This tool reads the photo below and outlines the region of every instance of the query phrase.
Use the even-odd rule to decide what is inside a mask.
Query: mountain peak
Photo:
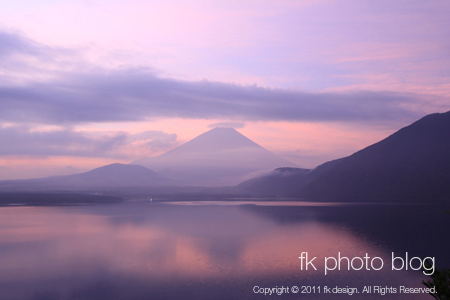
[[[268,170],[281,167],[295,166],[296,165],[272,153],[243,135],[233,128],[223,127],[216,127],[173,149],[159,156],[150,158],[146,158],[135,161],[132,163],[145,166],[168,176],[183,180],[187,180],[191,183],[203,185],[208,180],[209,184],[234,184],[242,181],[241,176],[263,170]],[[223,180],[220,182],[213,178],[225,178],[232,179],[232,181]]]
[[[211,152],[215,152],[219,150],[231,149],[254,148],[264,148],[246,137],[233,128],[223,127],[216,127],[200,135],[180,146],[168,152],[195,152],[200,153]]]

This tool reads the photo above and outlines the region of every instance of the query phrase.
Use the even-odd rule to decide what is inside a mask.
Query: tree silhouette
[[[434,273],[431,275],[429,280],[423,280],[422,282],[426,287],[431,288],[435,287],[435,293],[429,293],[433,298],[440,300],[450,300],[450,270],[445,268],[441,269],[436,269]],[[430,269],[431,264],[426,260],[426,268]]]

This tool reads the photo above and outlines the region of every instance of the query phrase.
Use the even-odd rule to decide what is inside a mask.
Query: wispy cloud
[[[0,128],[0,156],[16,155],[35,156],[66,156],[89,157],[134,158],[136,154],[143,153],[150,155],[151,153],[172,148],[177,138],[176,134],[170,134],[160,131],[148,131],[136,134],[130,134],[123,132],[113,132],[109,133],[93,132],[79,132],[68,129],[52,131],[36,131],[29,127],[25,126],[8,127]]]
[[[64,130],[45,132],[36,132],[25,126],[19,126],[15,127],[0,128],[0,139],[2,142],[0,146],[0,155],[23,155],[46,156],[106,156],[116,148],[126,143],[127,134],[123,133],[118,133],[111,135],[96,136],[69,130]]]
[[[129,135],[127,139],[130,143],[139,145],[143,145],[153,151],[149,151],[150,153],[154,151],[171,149],[175,144],[177,140],[177,134],[169,134],[162,131],[149,130],[140,133]]]
[[[21,35],[12,32],[0,31],[0,57],[4,59],[5,58],[17,55],[28,55],[38,57],[42,57],[46,56],[51,49],[31,40],[21,36]]]

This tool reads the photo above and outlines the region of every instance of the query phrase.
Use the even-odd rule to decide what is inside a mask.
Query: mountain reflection
[[[252,289],[255,284],[262,286],[314,284],[351,284],[357,287],[376,284],[397,284],[418,286],[422,277],[420,272],[408,272],[394,273],[388,268],[381,271],[340,271],[324,276],[324,256],[337,256],[338,251],[347,257],[380,256],[386,261],[390,260],[390,252],[373,241],[357,234],[348,226],[334,222],[325,222],[323,214],[306,207],[296,208],[298,220],[292,221],[292,207],[275,208],[271,217],[269,208],[234,206],[198,206],[137,203],[127,203],[118,205],[61,208],[49,207],[36,208],[26,207],[0,209],[0,285],[3,299],[146,299],[155,298],[186,299],[227,299],[239,296],[258,299],[263,296],[253,294]],[[301,270],[299,255],[305,251],[318,258],[313,262],[318,270]],[[287,222],[279,221],[284,212]]]

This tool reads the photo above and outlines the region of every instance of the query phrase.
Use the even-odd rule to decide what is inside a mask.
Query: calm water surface
[[[421,280],[428,278],[419,271],[391,271],[391,252],[403,257],[407,251],[410,256],[434,256],[438,267],[450,267],[448,234],[450,227],[450,216],[443,213],[444,207],[421,205],[320,205],[312,203],[286,202],[265,202],[260,205],[250,202],[197,202],[151,203],[147,202],[77,207],[0,207],[0,299],[96,299],[291,299],[432,299],[429,295],[379,294],[323,294],[323,287],[357,287],[361,293],[365,286],[422,287]],[[385,263],[382,271],[352,270],[331,271],[324,276],[324,257],[337,257],[339,251],[345,257],[381,257]],[[264,287],[321,286],[322,294],[289,294],[266,296],[252,292],[255,286]],[[299,257],[305,251],[318,258],[313,262],[317,269],[302,270]]]

